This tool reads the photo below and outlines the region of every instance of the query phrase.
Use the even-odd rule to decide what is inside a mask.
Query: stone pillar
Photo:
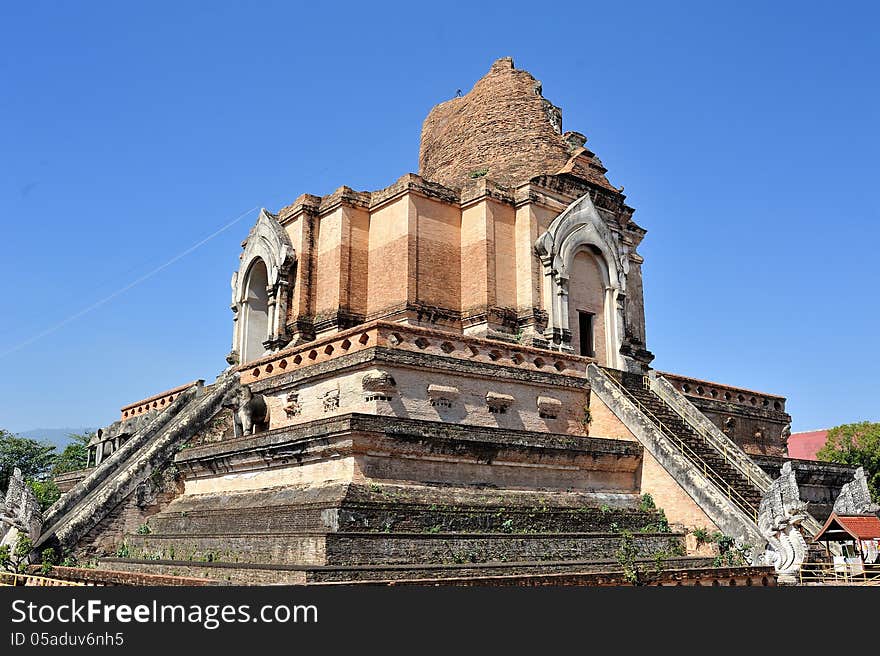
[[[544,289],[545,297],[549,302],[550,309],[548,322],[544,334],[551,349],[568,352],[572,352],[571,341],[572,334],[569,324],[568,309],[569,279],[552,268],[552,262],[550,258],[541,258],[544,266]]]
[[[236,303],[230,306],[233,313],[233,320],[232,343],[231,350],[226,359],[228,364],[233,365],[238,364],[241,360],[240,327],[239,316],[240,318],[239,305]]]
[[[272,285],[266,287],[267,301],[267,333],[262,343],[265,349],[270,351],[274,349],[276,331],[277,301],[276,295],[277,287]]]
[[[286,279],[279,279],[275,284],[267,288],[268,302],[268,335],[264,345],[268,350],[275,351],[281,349],[288,343],[286,323],[286,311],[288,304],[290,285]]]
[[[603,320],[605,323],[604,328],[606,360],[606,366],[618,369],[618,358],[619,356],[617,346],[618,340],[617,301],[617,290],[612,286],[606,284],[605,291],[605,297],[603,303]]]

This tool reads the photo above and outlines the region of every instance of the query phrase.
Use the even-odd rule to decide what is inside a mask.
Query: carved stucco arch
[[[239,269],[234,273],[231,280],[233,321],[233,350],[228,359],[232,362],[237,362],[242,351],[244,337],[239,320],[244,306],[247,302],[248,286],[248,276],[254,263],[259,260],[265,264],[267,272],[268,314],[268,329],[264,346],[271,351],[279,349],[289,341],[286,326],[287,310],[290,302],[292,270],[296,262],[296,253],[285,231],[274,215],[263,209],[246,240],[240,259]]]
[[[543,297],[548,316],[548,323],[545,336],[556,349],[571,351],[571,329],[569,319],[569,281],[571,268],[575,257],[580,251],[589,250],[595,254],[604,275],[605,295],[604,304],[607,363],[610,367],[624,369],[621,351],[624,332],[624,304],[628,266],[627,247],[618,239],[599,214],[587,193],[569,205],[536,241],[535,250],[541,261],[543,270]]]

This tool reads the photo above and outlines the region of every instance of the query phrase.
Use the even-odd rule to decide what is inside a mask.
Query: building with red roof
[[[818,460],[816,454],[825,444],[827,439],[828,429],[820,430],[792,433],[788,441],[788,455],[792,458],[807,460]]]
[[[836,541],[880,539],[880,518],[874,515],[853,515],[845,516],[832,513],[819,533],[813,540],[818,541]]]

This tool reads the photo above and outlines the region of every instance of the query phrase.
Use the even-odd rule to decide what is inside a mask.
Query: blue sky
[[[880,417],[877,269],[878,215],[878,18],[877,3],[762,2],[640,3],[368,3],[297,6],[293,3],[167,3],[4,3],[0,11],[0,207],[5,245],[0,270],[7,291],[0,333],[0,426],[9,430],[106,424],[117,418],[119,406],[195,378],[213,379],[225,366],[231,335],[229,280],[254,213],[154,275],[47,334],[53,327],[148,274],[253,207],[281,208],[301,193],[326,194],[343,184],[359,189],[380,189],[417,167],[420,126],[430,107],[473,85],[497,57],[508,56],[543,82],[544,95],[563,109],[563,128],[585,133],[616,185],[624,185],[637,222],[649,231],[643,245],[648,341],[657,368],[786,395],[796,431]]]

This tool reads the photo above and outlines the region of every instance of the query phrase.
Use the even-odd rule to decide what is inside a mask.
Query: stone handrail
[[[587,369],[592,392],[613,412],[642,445],[678,483],[717,527],[726,534],[739,538],[742,542],[754,545],[763,544],[763,539],[757,529],[755,518],[747,513],[682,452],[678,448],[653,420],[631,400],[616,381],[599,367],[591,363]]]
[[[739,445],[724,433],[689,401],[686,396],[679,391],[661,375],[651,370],[648,375],[651,390],[673,410],[710,445],[718,451],[733,466],[763,493],[769,488],[773,480],[761,467],[757,465]],[[814,535],[821,529],[821,524],[809,513],[803,523],[804,527]]]
[[[173,450],[192,435],[204,421],[215,415],[227,394],[239,383],[236,372],[227,371],[212,385],[207,388],[197,386],[181,394],[173,403],[183,403],[173,414],[166,411],[158,416],[170,416],[158,429],[145,431],[144,435],[138,434],[128,441],[104,463],[83,482],[91,481],[88,491],[75,502],[67,502],[67,512],[55,513],[35,545],[39,547],[54,538],[64,547],[75,544],[111,510],[173,455]]]
[[[692,428],[707,442],[724,456],[725,460],[734,467],[763,493],[773,481],[738,445],[719,429],[682,394],[663,377],[652,371],[648,374],[651,390],[669,406]]]
[[[194,386],[178,395],[166,411],[158,414],[115,451],[98,465],[92,468],[89,474],[55,502],[48,510],[43,523],[44,530],[50,528],[64,515],[81,502],[90,494],[121,464],[127,460],[169,422],[197,393],[199,386]]]

